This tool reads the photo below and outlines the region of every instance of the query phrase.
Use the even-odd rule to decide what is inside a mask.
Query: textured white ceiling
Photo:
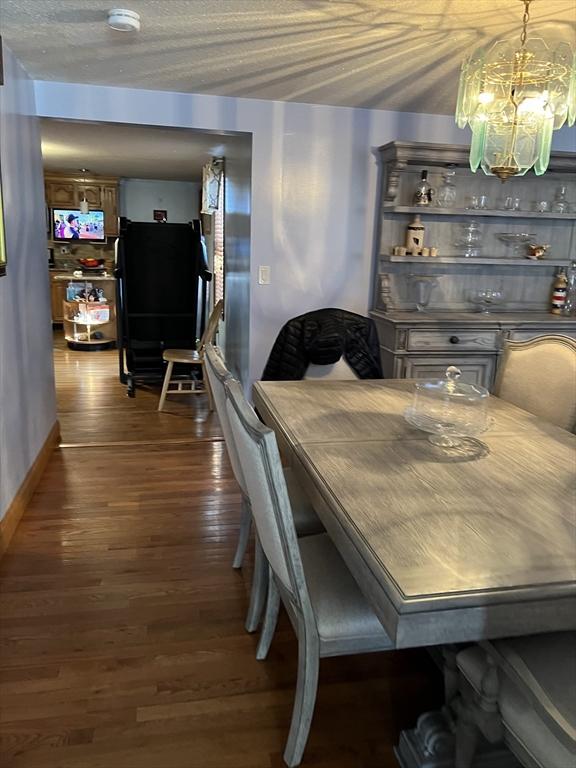
[[[85,167],[92,174],[134,178],[195,181],[201,181],[201,166],[214,156],[225,156],[231,142],[250,142],[249,137],[225,136],[188,130],[116,124],[64,121],[43,118],[41,124],[43,162],[46,169],[76,172]]]
[[[472,46],[503,36],[518,36],[522,11],[520,0],[106,0],[0,0],[0,21],[5,39],[34,78],[176,91],[438,113],[453,112],[460,61]],[[535,0],[532,4],[533,30],[549,37],[575,37],[576,0]],[[106,23],[107,10],[114,6],[126,7],[141,13],[142,31],[134,35],[109,30]]]

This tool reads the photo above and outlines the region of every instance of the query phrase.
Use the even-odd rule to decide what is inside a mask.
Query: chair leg
[[[250,603],[246,620],[245,625],[246,630],[250,633],[256,631],[261,619],[264,607],[268,585],[268,563],[260,544],[257,534],[255,540],[255,556],[254,571],[251,590]]]
[[[174,363],[170,361],[167,366],[162,388],[160,399],[158,407],[158,411],[161,411],[163,408],[171,378]]]
[[[313,715],[317,692],[319,667],[319,644],[317,636],[313,637],[306,630],[304,620],[298,619],[298,675],[295,699],[290,730],[284,753],[284,761],[291,768],[300,764],[307,741]]]
[[[248,544],[251,525],[251,511],[249,503],[247,499],[243,497],[242,502],[240,524],[240,528],[237,546],[233,562],[233,568],[237,569],[241,568]]]
[[[202,368],[204,383],[207,395],[209,408],[209,412],[214,412],[214,404],[213,397],[208,377],[205,372],[204,364]]]
[[[268,593],[262,629],[257,649],[256,656],[257,660],[263,660],[267,657],[276,628],[278,619],[280,604],[280,595],[269,567],[268,576]]]

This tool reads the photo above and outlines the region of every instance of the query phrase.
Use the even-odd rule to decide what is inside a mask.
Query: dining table
[[[413,401],[414,381],[397,380],[316,380],[256,382],[253,388],[253,402],[262,420],[275,431],[283,460],[290,464],[332,540],[397,649],[421,646],[438,648],[501,637],[576,629],[576,436],[494,396],[488,397],[489,428],[461,453],[434,445],[426,434],[407,422],[403,414]],[[405,765],[418,765],[416,758],[405,757]]]

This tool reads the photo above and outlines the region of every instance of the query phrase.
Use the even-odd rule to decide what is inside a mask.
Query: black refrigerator
[[[137,384],[161,380],[164,370],[162,355],[164,349],[173,348],[194,349],[203,329],[206,308],[207,288],[211,275],[207,268],[206,255],[199,223],[175,224],[152,222],[134,222],[126,218],[120,218],[120,235],[116,247],[117,309],[119,364],[120,380],[127,385],[127,395],[134,396]]]

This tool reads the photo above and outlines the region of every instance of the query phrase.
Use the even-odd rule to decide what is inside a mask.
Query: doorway
[[[146,421],[146,440],[177,441],[192,428],[197,436],[211,439],[215,433],[203,398],[177,398],[162,414],[156,414],[160,381],[140,389],[131,404],[118,377],[118,351],[98,349],[93,354],[71,344],[66,330],[73,326],[65,317],[67,296],[74,288],[74,273],[96,300],[99,287],[109,311],[99,315],[110,324],[91,330],[93,341],[103,341],[115,331],[115,246],[118,234],[117,217],[125,217],[133,221],[168,223],[200,222],[209,270],[214,276],[207,291],[205,313],[223,293],[225,301],[224,318],[218,340],[230,368],[244,381],[248,375],[249,325],[251,135],[210,133],[187,129],[42,118],[41,126],[47,207],[47,234],[55,344],[54,348],[60,421],[64,445],[99,444],[106,432],[106,442],[123,443],[143,440],[142,425]],[[55,237],[55,211],[68,210],[74,215],[81,207],[91,212],[104,211],[103,240],[85,237],[67,241]],[[217,158],[223,158],[224,174],[217,211],[211,214],[201,213],[202,168]],[[97,270],[90,272],[90,265],[97,262]]]

